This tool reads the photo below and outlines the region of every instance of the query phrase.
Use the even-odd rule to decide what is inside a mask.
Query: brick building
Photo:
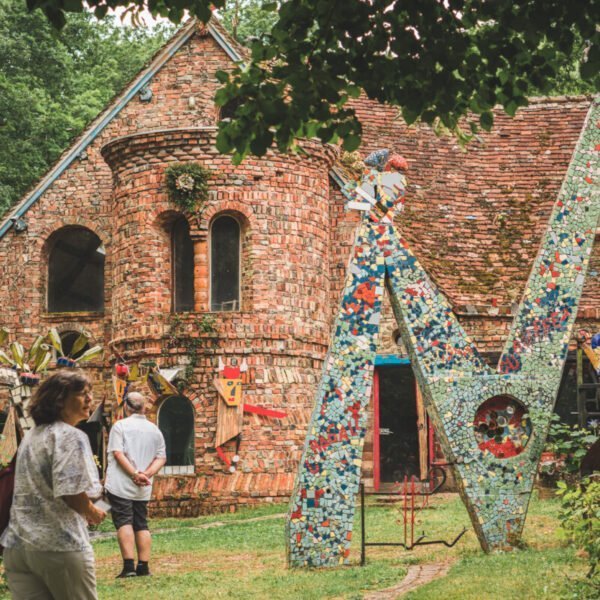
[[[184,26],[112,104],[96,119],[31,192],[0,222],[0,322],[25,341],[55,326],[66,341],[85,328],[96,344],[114,341],[129,360],[152,360],[187,373],[181,395],[156,399],[152,415],[170,439],[168,468],[156,482],[155,512],[188,515],[248,503],[287,498],[291,491],[317,384],[342,286],[358,214],[345,211],[336,164],[337,150],[314,141],[304,141],[304,155],[282,155],[272,151],[263,159],[250,158],[237,168],[214,148],[219,111],[212,100],[218,85],[215,74],[243,57],[243,52],[214,21],[205,28],[191,22]],[[498,356],[590,103],[589,97],[536,99],[513,119],[497,111],[494,132],[480,136],[463,152],[452,138],[436,137],[427,127],[405,127],[394,109],[363,99],[355,103],[365,130],[362,154],[385,146],[409,160],[407,205],[397,222],[425,268],[451,302],[463,326],[491,361]],[[364,478],[374,488],[412,473],[424,475],[438,452],[388,305],[385,306],[370,427],[365,448]],[[245,415],[238,470],[232,474],[214,452],[218,399],[213,383],[220,358],[224,364],[247,362],[243,392],[246,402],[287,412],[284,420]],[[176,162],[196,162],[210,170],[209,198],[198,213],[185,213],[170,200],[165,183],[165,168]],[[580,324],[596,331],[600,318],[598,312],[600,251],[595,251],[579,311]],[[109,354],[91,364],[97,398],[113,398]],[[558,408],[567,418],[575,409],[572,361],[567,366]]]

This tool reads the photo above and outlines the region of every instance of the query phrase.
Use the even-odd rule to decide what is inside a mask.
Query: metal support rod
[[[361,509],[361,563],[360,561],[361,566],[365,566],[365,560],[366,556],[365,549],[366,544],[365,535],[365,488],[364,483],[361,482],[360,487]]]
[[[404,525],[404,544],[408,543],[407,542],[407,504],[408,500],[407,493],[407,477],[406,474],[403,482],[404,498],[403,515]]]
[[[413,474],[411,477],[411,546],[414,545],[414,536],[415,514],[415,508],[414,504],[415,492],[415,477]]]

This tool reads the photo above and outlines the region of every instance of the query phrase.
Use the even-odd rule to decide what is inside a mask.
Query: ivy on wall
[[[170,199],[184,211],[193,212],[197,211],[206,200],[208,196],[208,180],[210,176],[210,171],[201,166],[200,164],[191,162],[192,163],[176,163],[168,167],[165,172],[166,176],[166,184]]]

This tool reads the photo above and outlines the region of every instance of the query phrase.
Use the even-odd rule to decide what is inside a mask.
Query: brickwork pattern
[[[194,363],[187,395],[194,400],[196,415],[196,475],[157,478],[155,511],[186,514],[230,509],[239,504],[289,496],[315,391],[327,349],[332,320],[343,289],[345,269],[360,217],[345,210],[342,193],[326,174],[333,158],[331,151],[312,145],[306,158],[271,155],[262,160],[249,159],[238,169],[211,147],[218,115],[212,96],[219,85],[214,72],[230,68],[231,60],[205,29],[197,27],[189,39],[149,81],[153,96],[147,104],[134,96],[26,213],[27,231],[18,234],[13,228],[0,240],[0,322],[25,344],[52,325],[61,331],[86,329],[92,334],[91,345],[117,340],[130,358],[157,359],[162,366]],[[360,98],[356,105],[365,125],[364,155],[381,142],[406,156],[411,166],[411,204],[398,221],[417,255],[458,310],[460,321],[482,351],[500,351],[511,317],[491,314],[493,297],[502,311],[510,310],[510,301],[503,291],[513,285],[520,290],[537,246],[522,233],[537,230],[550,212],[551,197],[564,172],[589,101],[581,98],[538,102],[521,111],[514,122],[497,113],[494,133],[484,135],[463,155],[451,140],[435,138],[424,128],[407,128],[396,119],[394,110]],[[198,160],[214,172],[209,200],[200,215],[188,215],[195,252],[195,312],[181,315],[178,335],[172,336],[169,228],[179,209],[169,202],[162,184],[164,167],[175,160]],[[48,313],[46,309],[47,258],[60,228],[74,225],[86,226],[100,237],[106,250],[104,313]],[[212,383],[218,356],[248,359],[250,370],[245,392],[252,403],[281,408],[290,415],[283,423],[271,423],[255,415],[244,417],[243,463],[235,475],[226,474],[213,452],[217,398]],[[218,214],[232,214],[243,226],[242,312],[214,314],[216,334],[199,333],[195,324],[208,310],[209,240],[211,223]],[[597,327],[600,291],[594,266],[584,292],[580,313],[590,328]],[[85,365],[95,382],[95,399],[112,401],[109,356]],[[382,352],[393,351],[389,341],[396,326],[387,303],[381,334]],[[473,284],[470,264],[481,274],[489,254],[498,278],[493,286],[482,276]],[[500,251],[496,247],[500,222],[494,219],[495,212],[508,212],[505,224],[511,235]],[[504,157],[513,155],[518,147],[521,168]],[[447,237],[444,261],[436,258]],[[508,252],[512,238],[517,238],[516,253]],[[8,392],[0,388],[0,405],[7,400]],[[476,314],[467,314],[468,303],[478,308]],[[114,101],[122,104],[125,92]]]

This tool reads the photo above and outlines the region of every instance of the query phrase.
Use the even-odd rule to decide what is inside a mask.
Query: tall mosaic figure
[[[378,337],[381,302],[384,285],[388,286],[394,311],[429,413],[446,456],[453,465],[458,487],[484,551],[510,547],[520,539],[537,466],[547,433],[590,256],[599,215],[600,99],[592,103],[497,369],[489,368],[458,322],[449,305],[418,262],[393,223],[394,212],[401,209],[404,199],[404,180],[401,174],[402,160],[382,150],[369,156],[361,183],[349,183],[345,190],[350,207],[365,211],[351,255],[344,291],[309,428],[287,522],[288,561],[291,566],[332,566],[344,563],[349,553],[356,494],[360,480],[362,452]]]

